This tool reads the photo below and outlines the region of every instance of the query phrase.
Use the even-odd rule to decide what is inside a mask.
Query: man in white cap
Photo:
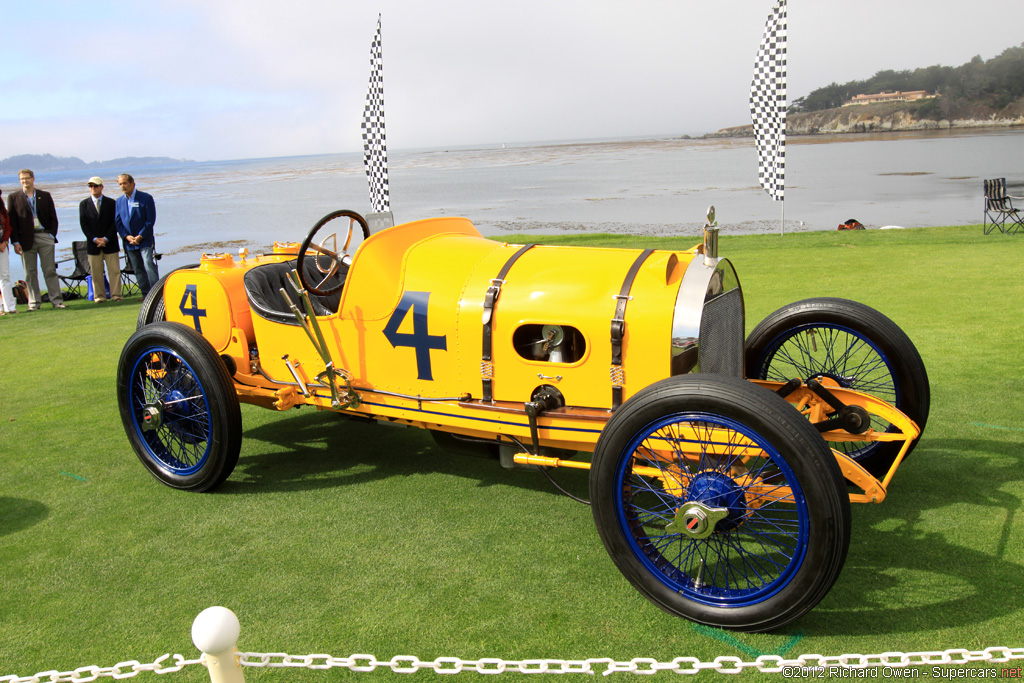
[[[104,285],[104,264],[109,280],[111,300],[118,301],[122,300],[121,287],[121,272],[119,264],[119,241],[115,223],[116,203],[114,199],[103,196],[103,179],[93,176],[88,181],[88,186],[91,196],[80,202],[80,226],[86,238],[88,256],[93,285],[94,303],[103,303],[106,299],[106,289]]]

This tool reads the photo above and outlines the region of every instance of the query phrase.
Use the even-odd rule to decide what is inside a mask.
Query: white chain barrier
[[[236,661],[243,667],[272,668],[300,668],[318,670],[339,668],[357,672],[371,672],[382,669],[409,674],[424,670],[440,674],[476,673],[481,674],[521,673],[526,674],[599,674],[627,673],[649,675],[661,672],[688,674],[710,671],[725,674],[737,674],[747,670],[782,674],[787,677],[845,676],[840,671],[878,668],[943,667],[954,665],[1002,664],[1024,659],[1024,648],[991,647],[978,651],[962,649],[916,652],[889,652],[869,655],[849,654],[830,656],[809,653],[790,660],[776,655],[762,655],[751,661],[725,655],[706,662],[694,657],[678,657],[664,663],[653,658],[635,658],[624,662],[608,658],[590,658],[582,660],[544,659],[508,660],[493,658],[463,660],[457,657],[441,657],[425,662],[414,656],[396,656],[388,660],[379,660],[372,654],[354,654],[344,658],[326,654],[291,655],[283,653],[235,652]],[[175,672],[189,665],[206,664],[205,658],[187,659],[180,655],[165,654],[149,665],[135,661],[121,662],[111,667],[86,666],[70,671],[44,671],[31,676],[1,676],[0,683],[88,683],[102,677],[118,679],[133,677],[146,670],[159,674]],[[992,678],[1016,678],[1021,676],[1021,666],[992,671]],[[954,677],[936,671],[930,673],[936,677]],[[164,665],[168,658],[173,659],[174,665]]]
[[[815,672],[845,669],[853,670],[884,667],[898,668],[986,663],[998,664],[1024,659],[1024,648],[991,647],[980,651],[961,649],[909,653],[891,652],[870,655],[848,654],[833,656],[806,654],[790,660],[776,655],[765,655],[746,661],[738,657],[722,656],[706,662],[694,657],[678,657],[665,663],[652,658],[636,658],[626,661],[617,661],[610,658],[591,658],[583,660],[540,659],[506,660],[495,658],[465,660],[455,657],[440,657],[431,661],[422,661],[414,656],[396,656],[384,662],[369,654],[354,654],[347,657],[335,657],[324,654],[297,656],[280,653],[238,653],[239,663],[245,667],[329,669],[340,668],[361,672],[371,672],[385,667],[396,673],[414,673],[421,670],[429,670],[441,674],[472,672],[482,674],[516,673],[533,674],[600,673],[605,676],[620,672],[648,675],[664,671],[680,674],[695,674],[703,670],[733,675],[751,669],[766,673],[779,673],[809,677]]]
[[[165,654],[149,664],[143,664],[136,660],[120,662],[111,667],[85,666],[69,671],[60,672],[55,670],[40,672],[32,676],[0,676],[0,683],[39,683],[46,681],[57,683],[69,682],[86,683],[105,677],[116,679],[131,678],[146,670],[158,674],[164,674],[179,671],[186,666],[202,663],[202,659],[186,659],[178,654],[173,655]],[[174,659],[174,665],[164,665],[167,659]]]
[[[324,654],[292,655],[285,653],[239,652],[236,647],[240,629],[236,615],[224,607],[211,607],[199,614],[192,626],[192,640],[204,654],[199,659],[187,659],[178,654],[166,654],[147,664],[132,660],[109,667],[85,666],[69,671],[44,671],[31,676],[0,676],[0,683],[89,683],[103,677],[118,679],[133,677],[144,671],[163,674],[179,671],[186,666],[201,664],[207,668],[213,683],[244,683],[243,668],[248,667],[324,670],[339,668],[357,672],[371,672],[381,669],[408,674],[426,670],[439,674],[475,673],[489,675],[508,673],[538,674],[599,673],[606,676],[619,672],[646,675],[664,672],[695,674],[703,670],[733,675],[748,670],[781,674],[785,677],[849,677],[857,670],[863,670],[862,676],[876,677],[878,668],[883,668],[883,677],[897,677],[889,670],[928,666],[932,677],[979,677],[962,670],[941,669],[953,665],[1003,664],[1024,659],[1024,648],[992,647],[977,651],[962,649],[916,652],[888,652],[870,655],[848,654],[833,656],[805,654],[790,660],[778,655],[762,655],[751,661],[733,656],[722,656],[706,662],[694,657],[678,657],[665,662],[652,658],[634,658],[625,662],[607,658],[591,658],[580,660],[544,659],[505,660],[500,658],[461,659],[457,657],[439,657],[431,661],[423,661],[414,656],[395,656],[389,660],[379,660],[372,654],[356,654],[340,657]],[[1021,678],[1022,666],[985,669],[987,678]],[[906,672],[906,676],[918,676],[919,672]]]

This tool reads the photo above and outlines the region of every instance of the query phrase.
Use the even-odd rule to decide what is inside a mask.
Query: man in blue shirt
[[[154,227],[156,216],[155,203],[152,196],[147,193],[136,190],[134,178],[128,174],[120,174],[117,181],[124,194],[116,200],[115,222],[118,234],[122,237],[127,255],[133,267],[143,298],[159,279],[159,275],[154,253],[155,246]]]

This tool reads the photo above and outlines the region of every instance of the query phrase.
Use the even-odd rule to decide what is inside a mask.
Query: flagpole
[[[780,234],[785,235],[785,153],[787,98],[787,15],[786,0],[776,0],[766,22],[763,37],[756,57],[750,89],[750,111],[753,131],[758,160],[758,175],[760,185],[773,200],[782,202],[780,225]]]
[[[384,95],[381,26],[381,16],[378,14],[378,21],[370,51],[370,75],[363,120],[361,126],[364,151],[364,165],[368,181],[372,212],[365,216],[372,233],[395,225],[390,206],[387,150],[384,111]]]

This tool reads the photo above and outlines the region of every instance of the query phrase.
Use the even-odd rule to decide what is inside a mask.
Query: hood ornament
[[[718,231],[715,208],[712,204],[707,211],[707,221],[703,229],[703,251],[705,264],[711,266],[718,257]]]

